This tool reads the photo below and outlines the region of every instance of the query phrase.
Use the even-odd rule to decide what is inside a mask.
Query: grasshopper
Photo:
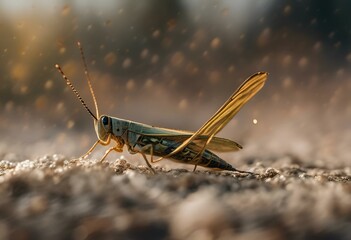
[[[198,130],[194,132],[157,127],[145,124],[106,115],[99,115],[99,111],[96,98],[93,89],[85,58],[81,44],[78,41],[78,46],[80,50],[86,78],[95,107],[95,111],[96,115],[90,110],[78,92],[63,71],[61,67],[57,64],[55,66],[77,97],[84,107],[94,120],[94,126],[98,139],[95,143],[80,159],[84,159],[90,155],[98,144],[107,145],[112,141],[116,144],[107,150],[100,160],[102,162],[111,151],[122,152],[125,144],[130,154],[140,153],[152,172],[155,172],[150,163],[155,163],[167,158],[177,162],[195,165],[194,172],[198,165],[212,169],[234,171],[246,173],[252,173],[238,170],[215,154],[211,151],[224,152],[236,151],[242,149],[241,145],[231,140],[214,136],[232,119],[245,103],[251,99],[263,86],[268,76],[267,72],[259,72],[251,76],[246,80],[242,84],[207,122]],[[151,156],[148,161],[146,154]],[[159,157],[154,160],[154,156]]]

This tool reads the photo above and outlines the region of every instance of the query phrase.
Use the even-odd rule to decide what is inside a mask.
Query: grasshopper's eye
[[[105,125],[109,124],[108,123],[108,117],[104,116],[101,118],[102,123]]]

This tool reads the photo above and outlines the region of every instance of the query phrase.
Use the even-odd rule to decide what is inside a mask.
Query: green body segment
[[[190,144],[181,151],[177,153],[172,155],[170,159],[177,162],[182,163],[188,164],[199,165],[205,167],[224,170],[236,170],[230,164],[226,162],[215,154],[208,150],[204,150],[202,154],[200,155],[202,149],[198,146],[194,144]],[[182,143],[175,141],[163,136],[154,137],[156,136],[139,135],[136,145],[141,147],[146,146],[151,144],[153,147],[153,154],[157,156],[163,157],[172,152]],[[146,152],[150,155],[150,150]]]
[[[111,127],[110,131],[115,137],[122,138],[124,143],[128,145],[130,153],[139,152],[141,148],[147,154],[151,154],[150,146],[152,147],[153,155],[155,156],[162,157],[167,155],[174,151],[184,140],[191,136],[191,132],[155,127],[144,124],[122,119],[112,117],[108,117],[111,119]],[[168,158],[177,162],[188,164],[198,165],[209,168],[225,170],[236,170],[231,165],[212,152],[206,149],[202,152],[202,147],[194,143],[190,143],[181,151]]]

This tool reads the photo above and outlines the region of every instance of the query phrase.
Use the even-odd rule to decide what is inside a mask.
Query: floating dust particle
[[[189,44],[189,49],[192,50],[196,50],[198,47],[196,43],[196,41],[195,43],[194,41]]]
[[[335,32],[330,32],[328,36],[330,39],[333,39],[335,35]]]
[[[161,30],[155,30],[152,34],[153,39],[154,38],[158,38],[159,37],[161,32],[159,31]]]
[[[154,54],[151,59],[151,63],[154,64],[156,64],[159,60],[159,56],[156,54]]]
[[[292,59],[291,55],[286,55],[283,57],[282,64],[284,66],[286,66],[290,65],[290,64],[292,60]]]
[[[229,10],[226,6],[226,8],[223,8],[221,12],[221,15],[224,17],[228,16],[229,12]]]
[[[63,69],[64,69],[66,77],[67,76],[75,76],[75,74],[77,74],[78,69],[81,69],[80,61],[79,63],[75,61],[68,61],[62,66],[60,67]],[[67,90],[69,89],[67,88],[66,88]]]
[[[74,127],[75,123],[73,120],[68,120],[66,125],[67,129],[70,129]]]
[[[35,108],[38,110],[42,110],[46,109],[48,100],[46,96],[44,95],[42,95],[38,97],[35,101]]]
[[[288,6],[285,6],[283,11],[284,15],[289,15],[290,14],[292,9],[290,5],[286,5]]]
[[[28,67],[25,65],[20,63],[16,63],[11,69],[10,72],[11,78],[16,79],[14,80],[25,81],[28,77]]]
[[[173,31],[175,28],[177,24],[176,19],[173,19],[173,18],[167,21],[167,30],[169,31]]]
[[[212,49],[216,49],[220,47],[221,43],[221,42],[220,38],[217,37],[213,39],[212,40],[210,45]]]
[[[263,57],[261,63],[262,61],[263,66],[264,65],[268,64],[270,60],[270,56],[268,55],[267,55]]]
[[[257,119],[253,119],[252,121],[254,125],[258,124],[258,120]]]
[[[346,59],[347,61],[351,63],[351,52],[347,54]]]
[[[28,93],[28,86],[24,85],[21,85],[20,90],[20,94],[24,95]]]
[[[165,48],[169,48],[171,45],[173,40],[171,39],[173,38],[168,37],[164,37],[166,38],[163,38],[162,42],[162,46]]]
[[[56,111],[58,111],[59,112],[64,110],[65,109],[65,105],[64,102],[60,101],[62,102],[58,102],[56,105]]]
[[[16,27],[19,29],[21,29],[26,25],[22,22],[19,22]]]
[[[287,89],[291,87],[293,83],[293,82],[291,77],[286,77],[285,79],[284,77],[282,84],[283,88]]]
[[[342,77],[344,75],[345,71],[343,68],[341,68],[336,71],[336,76],[338,77]]]
[[[162,39],[162,47],[167,48],[169,48],[171,46],[172,42],[172,38],[168,37],[166,37]]]
[[[44,87],[47,91],[48,90],[52,89],[53,85],[53,81],[50,79],[46,81],[44,85]]]
[[[112,21],[109,19],[105,21],[104,25],[108,27],[109,26],[111,26]]]
[[[146,87],[144,88],[152,88],[154,84],[154,83],[153,79],[148,78],[145,82],[144,86]]]
[[[64,5],[64,7],[62,9],[61,14],[62,16],[66,16],[70,13],[71,9],[70,6],[66,5]]]
[[[206,38],[206,32],[204,30],[200,29],[201,30],[197,30],[193,36],[193,38],[191,42],[189,44],[189,48],[190,50],[194,50],[199,49],[200,45],[201,47],[204,42],[205,42]]]
[[[229,73],[233,73],[235,70],[235,66],[234,65],[230,65],[228,68],[228,71]]]
[[[57,142],[57,144],[66,144],[66,142],[68,138],[67,134],[63,132],[60,133],[59,132],[56,136],[56,138],[55,142]]]
[[[301,68],[305,68],[308,64],[308,59],[306,57],[302,57],[298,62],[298,66]]]
[[[135,85],[136,85],[134,80],[133,79],[129,79],[126,84],[126,89],[129,91],[131,91],[135,89]]]
[[[140,54],[140,58],[143,59],[147,58],[149,54],[149,50],[147,49],[143,49]]]
[[[204,96],[204,92],[203,91],[199,91],[197,94],[197,95],[198,98],[202,98]]]
[[[218,71],[211,71],[209,75],[209,81],[212,83],[218,83],[220,81],[221,77],[221,73]]]
[[[197,74],[199,72],[199,68],[193,63],[191,62],[187,64],[186,68],[186,72],[189,74],[194,75],[192,74]]]
[[[320,41],[318,41],[314,44],[313,49],[317,52],[319,52],[321,50],[322,44]]]
[[[129,58],[127,58],[123,61],[122,66],[122,67],[126,69],[127,68],[129,68],[132,64],[132,60]]]
[[[7,103],[6,101],[5,107],[5,111],[9,112],[13,110],[14,108],[14,102],[12,101],[8,101]]]
[[[60,53],[61,55],[65,53],[66,52],[66,48],[64,47],[60,47],[59,51],[59,55]]]
[[[266,28],[264,29],[263,29],[258,38],[257,41],[258,46],[261,47],[265,46],[269,43],[271,36],[271,30],[270,28]]]
[[[175,67],[179,67],[183,63],[185,58],[183,53],[179,51],[175,52],[171,58],[171,64]]]
[[[313,18],[310,22],[311,25],[315,25],[317,23],[317,19],[315,18]]]
[[[117,58],[116,54],[114,52],[110,52],[106,54],[104,58],[104,61],[107,66],[111,66],[112,65],[116,62]]]
[[[186,109],[188,105],[188,103],[187,99],[183,99],[179,102],[178,107],[181,111],[182,110]]]

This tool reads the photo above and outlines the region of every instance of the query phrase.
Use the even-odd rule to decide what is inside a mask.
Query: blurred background
[[[101,113],[157,126],[195,131],[214,113],[246,78],[258,71],[266,71],[270,73],[267,83],[258,95],[253,98],[219,135],[237,141],[244,146],[243,150],[225,157],[230,163],[252,158],[264,161],[290,156],[308,165],[319,165],[333,167],[344,166],[350,163],[351,121],[351,43],[351,3],[339,0],[329,1],[309,0],[305,1],[251,0],[184,1],[162,0],[134,1],[127,0],[111,1],[77,0],[73,1],[57,0],[50,1],[2,0],[0,4],[0,134],[0,159],[9,159],[15,155],[24,158],[57,153],[72,157],[84,154],[96,140],[92,119],[86,112],[54,67],[58,62],[93,111],[94,106],[86,83],[81,57],[76,44],[78,40],[82,43]]]

